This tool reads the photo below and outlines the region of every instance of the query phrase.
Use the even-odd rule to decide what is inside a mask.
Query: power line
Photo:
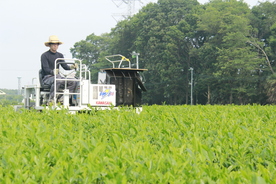
[[[137,1],[141,4],[142,4],[144,3],[140,0],[112,0],[112,1],[118,8],[122,6],[123,4],[127,5],[127,11],[124,13],[117,14],[113,14],[113,17],[117,22],[121,20],[119,19],[114,18],[116,17],[120,17],[124,19],[126,19],[134,15],[136,11],[135,6],[135,5]]]

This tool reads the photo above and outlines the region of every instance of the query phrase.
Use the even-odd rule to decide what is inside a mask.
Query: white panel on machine
[[[91,85],[90,86],[90,90],[92,93],[92,95],[90,95],[90,104],[93,106],[105,106],[116,105],[116,96],[115,85],[109,85],[93,84]]]
[[[90,81],[87,80],[83,80],[82,90],[81,95],[82,93],[82,99],[81,97],[82,101],[82,104],[89,104],[89,91]]]
[[[106,72],[98,72],[98,84],[106,84]]]

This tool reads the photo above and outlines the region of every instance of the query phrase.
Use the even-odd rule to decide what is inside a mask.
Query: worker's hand
[[[78,65],[79,64],[75,63],[71,65],[70,68],[71,69],[78,69]]]
[[[59,73],[59,69],[54,69],[56,70],[53,70],[54,75],[60,74]]]

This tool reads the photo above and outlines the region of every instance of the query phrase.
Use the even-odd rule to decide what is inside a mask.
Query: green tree
[[[275,95],[276,93],[275,87],[276,83],[275,73],[276,67],[276,61],[275,63],[276,55],[275,48],[276,24],[276,2],[271,2],[267,1],[262,3],[261,2],[258,6],[254,6],[252,9],[250,18],[252,27],[253,27],[252,33],[250,38],[248,38],[248,43],[252,44],[255,48],[255,52],[257,52],[259,57],[262,61],[262,63],[260,63],[261,69],[262,80],[261,80],[260,88],[262,88],[266,94],[268,98],[267,103],[275,103],[276,101]]]
[[[120,22],[114,27],[110,33],[99,36],[91,34],[86,39],[76,43],[71,50],[73,56],[83,60],[92,71],[93,79],[96,79],[97,71],[101,68],[110,67],[110,63],[105,60],[103,56],[118,54],[131,58],[132,51],[140,52],[139,67],[150,69],[144,73],[146,81],[145,85],[149,92],[143,94],[144,102],[151,104],[161,104],[165,102],[169,104],[188,104],[190,100],[190,75],[189,68],[194,67],[195,91],[194,96],[196,103],[205,104],[223,104],[234,103],[238,104],[257,103],[265,104],[268,97],[268,103],[276,103],[276,77],[274,77],[276,52],[276,11],[275,3],[265,2],[250,9],[248,5],[242,1],[234,0],[213,0],[204,5],[200,5],[196,0],[160,0],[156,3],[151,3],[141,9],[139,13]]]
[[[91,72],[92,78],[92,80],[95,84],[97,81],[97,75],[100,69],[112,66],[110,65],[112,64],[105,60],[104,56],[105,56],[109,55],[109,51],[111,39],[109,35],[110,34],[103,34],[100,36],[98,36],[93,33],[91,35],[87,36],[85,40],[82,40],[74,44],[74,47],[70,49],[71,52],[74,58],[76,58],[81,59],[83,63],[87,65],[88,68]]]
[[[258,54],[253,51],[251,46],[247,44],[247,38],[250,34],[249,16],[250,10],[247,4],[242,2],[233,0],[231,1],[216,0],[207,4],[204,11],[200,16],[200,21],[198,25],[198,30],[205,31],[207,34],[208,39],[206,44],[211,51],[207,54],[216,57],[210,57],[204,60],[211,66],[212,70],[206,70],[204,73],[216,81],[212,80],[213,84],[206,83],[209,89],[210,85],[213,89],[208,91],[209,94],[211,90],[217,99],[213,103],[237,103],[241,104],[248,103],[252,103],[252,96],[256,95],[255,88],[255,84],[258,79],[257,76],[259,70],[259,59],[256,59]],[[203,49],[199,50],[206,53]],[[214,54],[209,53],[211,52],[216,52]],[[210,103],[210,99],[208,99],[208,103]],[[212,95],[208,94],[209,98]]]
[[[196,11],[196,7],[200,4],[195,0],[160,0],[155,4],[151,3],[142,9],[138,14],[127,20],[118,24],[111,34],[116,38],[116,43],[125,43],[121,46],[117,44],[116,48],[118,52],[125,52],[129,53],[134,50],[141,52],[141,67],[149,68],[149,71],[145,73],[147,80],[146,86],[149,91],[145,94],[145,98],[150,104],[155,103],[159,104],[163,102],[170,104],[179,104],[188,103],[188,70],[190,67],[190,50],[195,46],[194,39],[195,36],[193,31],[196,24],[196,16],[193,15]]]
[[[1,95],[0,96],[0,106],[4,106],[13,105],[21,104],[22,103],[23,97],[22,95],[18,95],[18,90],[6,89],[0,89],[2,91],[7,94]]]

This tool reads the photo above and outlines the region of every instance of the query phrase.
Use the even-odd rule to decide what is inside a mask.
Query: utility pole
[[[139,58],[138,58],[140,54],[141,53],[136,53],[134,50],[132,53],[132,57],[135,58],[136,58],[136,68],[139,69]]]
[[[21,95],[21,77],[17,77],[18,79],[18,95]]]
[[[191,100],[191,105],[193,105],[193,70],[194,70],[191,66],[189,70],[190,72],[191,70],[191,83],[190,81],[191,89],[191,98],[190,96]]]

